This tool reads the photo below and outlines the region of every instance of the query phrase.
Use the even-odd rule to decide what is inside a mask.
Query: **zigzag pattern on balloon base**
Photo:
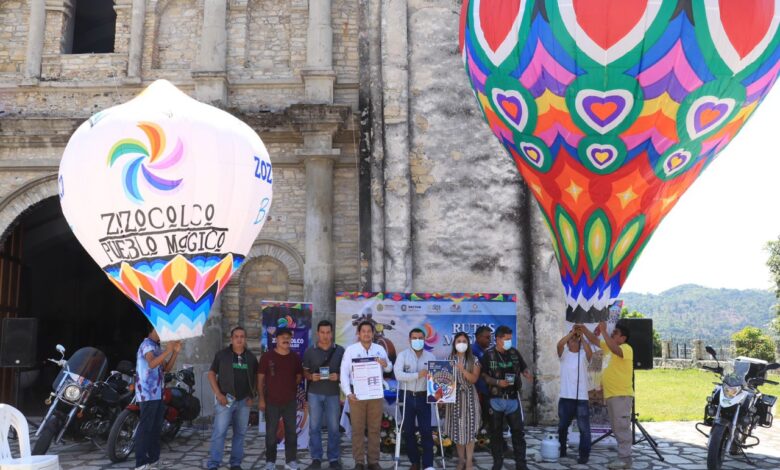
[[[653,232],[693,182],[735,136],[773,86],[780,72],[780,0],[741,2],[722,0],[638,0],[634,1],[600,0],[464,0],[461,13],[460,46],[465,68],[484,119],[509,154],[539,204],[551,236],[567,298],[567,321],[591,322],[603,319]]]
[[[132,264],[125,262],[104,269],[112,283],[126,295],[133,300],[157,331],[162,340],[170,340],[200,335],[216,298],[242,263],[244,258],[238,255],[229,253],[200,255],[189,259],[179,255],[169,259],[149,259],[136,261]]]

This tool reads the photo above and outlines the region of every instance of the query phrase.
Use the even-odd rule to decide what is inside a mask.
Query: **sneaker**
[[[342,470],[342,467],[339,461],[337,460],[333,461],[332,460],[329,464],[329,468],[331,469],[338,470]]]
[[[266,462],[265,466],[265,470],[275,470],[276,468],[275,462]]]
[[[365,470],[365,466],[364,464],[356,463],[353,469],[354,470]]]
[[[149,470],[150,467],[149,464],[145,464],[137,467],[135,467],[135,470]]]
[[[371,463],[373,464],[368,464],[367,468],[369,469],[367,470],[385,470],[377,463]]]
[[[319,459],[313,459],[311,464],[307,467],[307,470],[317,470],[321,469],[321,460]]]
[[[149,464],[148,465],[148,470],[165,470],[171,468],[173,466],[172,462],[164,460],[159,460],[153,463]]]
[[[287,470],[299,470],[299,466],[297,462],[298,461],[293,461],[285,463],[284,469]]]
[[[580,457],[577,459],[577,463],[580,464],[587,464],[589,459],[589,457]]]
[[[232,465],[234,466],[230,466],[230,470],[243,470],[241,466],[239,465]]]
[[[632,467],[632,463],[627,461],[617,460],[612,462],[611,462],[607,465],[607,469],[612,470],[620,470],[631,469]]]

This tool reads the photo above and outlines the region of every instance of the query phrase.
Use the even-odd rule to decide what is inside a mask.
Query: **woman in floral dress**
[[[468,335],[464,332],[459,332],[454,336],[452,353],[449,357],[455,364],[457,383],[456,403],[446,405],[445,424],[445,432],[456,444],[458,455],[458,470],[473,470],[473,453],[477,434],[480,427],[480,409],[478,397],[475,386],[480,374],[480,363],[472,353]]]

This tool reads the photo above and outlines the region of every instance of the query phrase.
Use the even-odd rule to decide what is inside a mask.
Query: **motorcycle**
[[[53,390],[45,402],[49,408],[41,424],[36,431],[37,440],[32,450],[32,455],[45,455],[53,441],[60,444],[66,432],[73,440],[90,439],[96,446],[101,447],[96,439],[106,437],[112,423],[122,409],[131,399],[132,391],[129,387],[129,379],[120,372],[114,371],[104,380],[108,363],[104,353],[94,347],[85,347],[78,350],[67,360],[65,360],[65,347],[57,344],[56,349],[61,355],[60,359],[49,358],[48,361],[58,365],[61,369],[53,383]]]
[[[192,421],[199,416],[201,408],[199,399],[194,396],[195,377],[192,368],[186,368],[173,373],[166,373],[164,378],[166,386],[163,391],[163,402],[166,406],[161,435],[162,441],[169,442],[175,438],[184,422]],[[140,406],[134,398],[119,415],[111,427],[107,443],[107,455],[112,462],[116,463],[125,461],[133,451],[137,429],[140,421]]]
[[[715,388],[708,398],[704,411],[704,421],[696,424],[696,429],[708,438],[707,470],[721,470],[727,451],[731,456],[743,455],[748,462],[753,464],[744,450],[759,445],[760,439],[752,434],[757,427],[770,428],[773,422],[772,409],[778,397],[762,394],[757,387],[764,384],[779,384],[766,378],[766,372],[780,368],[780,364],[767,362],[762,360],[744,357],[739,357],[734,360],[733,372],[724,374],[724,369],[717,359],[715,351],[710,345],[705,349],[716,361],[716,367],[701,366],[706,370],[716,373],[721,377],[721,382],[714,382]],[[701,426],[711,427],[709,433],[701,429]]]

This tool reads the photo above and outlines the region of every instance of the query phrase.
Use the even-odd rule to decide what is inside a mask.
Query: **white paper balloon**
[[[272,199],[272,169],[268,152],[258,135],[248,126],[228,113],[190,98],[167,81],[158,80],[129,102],[98,112],[78,128],[69,141],[60,164],[59,187],[63,212],[76,237],[117,288],[134,301],[155,327],[162,340],[181,339],[200,335],[213,302],[242,262],[266,220]]]

